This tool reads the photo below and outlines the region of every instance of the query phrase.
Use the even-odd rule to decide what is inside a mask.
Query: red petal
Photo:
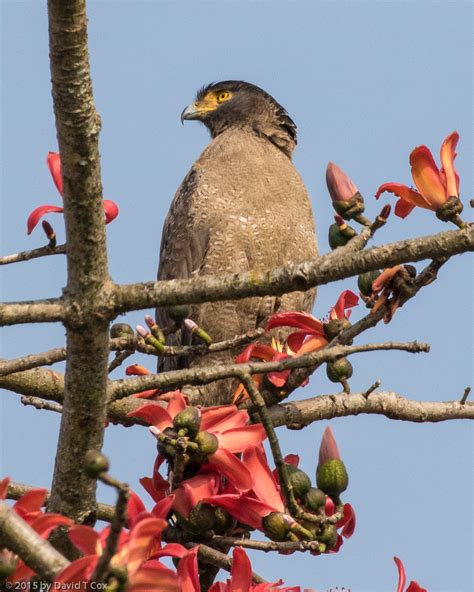
[[[126,563],[129,575],[135,573],[142,563],[148,559],[153,541],[160,536],[162,532],[168,525],[165,520],[154,518],[146,518],[137,523],[130,533],[127,551],[127,558]]]
[[[243,549],[236,547],[233,552],[233,561],[231,571],[231,575],[230,586],[227,587],[228,592],[244,592],[251,590],[252,578],[252,572],[250,560]]]
[[[264,427],[260,423],[228,430],[223,433],[218,435],[219,446],[224,448],[233,453],[241,452],[250,446],[255,446],[261,444],[267,437]]]
[[[238,410],[236,406],[231,405],[232,413],[227,414],[227,416],[220,419],[220,421],[216,421],[216,416],[212,417],[212,412],[208,411],[206,408],[202,409],[201,424],[201,430],[210,432],[216,434],[222,433],[228,430],[243,427],[247,425],[249,418],[247,411],[243,410]]]
[[[61,588],[60,584],[76,583],[89,581],[98,560],[98,556],[94,555],[89,555],[78,559],[69,564],[66,568],[61,571],[54,581],[53,588]]]
[[[454,166],[454,160],[456,156],[456,148],[459,138],[459,134],[455,131],[450,134],[444,141],[441,148],[440,156],[442,167],[442,172],[444,173],[446,181],[445,184],[448,197],[459,195],[459,177]]]
[[[346,538],[350,538],[353,534],[355,530],[356,524],[356,517],[355,513],[351,504],[345,503],[343,511],[343,517],[337,526],[339,527],[342,526],[341,535]]]
[[[428,592],[427,589],[426,589],[422,587],[415,581],[411,581],[407,589],[406,588],[406,592]]]
[[[169,543],[165,546],[153,554],[154,558],[167,557],[171,557],[180,558],[180,559],[187,555],[189,552],[185,547],[180,544],[176,543]]]
[[[140,418],[150,425],[157,426],[161,431],[168,427],[172,426],[172,419],[168,412],[159,405],[151,404],[146,404],[129,413],[128,416]]]
[[[253,478],[246,466],[233,454],[224,448],[219,448],[216,452],[208,456],[209,463],[218,468],[231,482],[238,490],[247,490],[253,487]]]
[[[60,154],[53,152],[49,152],[47,158],[47,164],[55,184],[59,193],[63,196],[63,185],[62,178],[61,165]]]
[[[163,565],[158,561],[147,561],[145,565],[138,570],[133,577],[127,588],[127,592],[148,592],[152,591],[169,592],[181,592],[181,587],[179,578],[175,572]]]
[[[324,430],[321,442],[319,452],[319,466],[323,465],[327,460],[340,459],[340,455],[336,441],[331,427],[329,426]]]
[[[422,145],[415,148],[410,155],[410,161],[413,179],[419,191],[422,195],[427,204],[428,209],[436,210],[447,201],[446,189],[444,185],[437,166],[430,151],[426,146]]]
[[[270,382],[271,383],[278,388],[279,388],[283,387],[286,382],[291,371],[289,370],[283,370],[285,371],[274,372],[268,373],[267,377]]]
[[[209,429],[224,420],[236,414],[237,410],[237,407],[233,405],[223,405],[221,406],[217,406],[209,407],[202,409],[201,421],[201,425],[200,427],[202,431],[209,431]]]
[[[135,492],[131,491],[129,499],[127,505],[127,511],[129,522],[129,527],[132,528],[138,520],[139,516],[147,512],[146,508],[143,502],[140,498]]]
[[[72,520],[68,518],[58,514],[42,514],[34,520],[31,526],[42,538],[48,538],[52,531],[56,529],[59,525],[69,525],[74,524]]]
[[[139,480],[140,483],[147,492],[152,498],[156,502],[158,502],[164,498],[169,487],[169,482],[163,479],[162,487],[156,489],[154,485],[153,479],[148,477],[144,477]]]
[[[406,576],[404,567],[402,562],[398,557],[394,556],[393,559],[397,566],[399,578],[398,584],[396,592],[403,592],[404,590],[405,585],[406,581]]]
[[[10,477],[7,477],[0,481],[0,500],[6,499],[7,494],[8,490],[8,486],[10,481]]]
[[[302,346],[297,350],[296,355],[299,356],[311,352],[315,351],[321,348],[326,346],[329,342],[323,336],[317,335],[312,335],[307,339],[306,339]]]
[[[407,217],[416,206],[413,204],[409,202],[402,199],[400,199],[396,202],[394,213],[395,211],[395,215],[403,219]]]
[[[101,552],[100,537],[98,533],[91,527],[83,525],[74,525],[69,529],[68,534],[69,538],[74,545],[83,553],[87,555],[97,555]]]
[[[210,504],[222,507],[238,520],[251,527],[257,529],[262,529],[261,519],[275,510],[273,507],[256,499],[245,496],[230,494],[224,494],[204,499],[203,501]]]
[[[201,474],[181,482],[183,483],[174,491],[175,499],[173,506],[180,514],[187,518],[190,512],[202,499],[216,495],[217,489],[216,478],[210,474]]]
[[[150,370],[139,364],[135,364],[128,366],[125,371],[126,376],[135,375],[147,375],[151,374]]]
[[[253,490],[259,499],[266,504],[272,507],[274,511],[284,512],[284,505],[280,495],[279,489],[268,464],[263,448],[261,447],[253,447],[246,450],[243,456],[244,463],[248,468],[254,480]]]
[[[21,497],[13,506],[13,510],[20,514],[24,513],[39,512],[44,504],[44,501],[48,492],[47,489],[37,488],[38,489],[33,489],[21,496]]]
[[[187,407],[187,403],[185,398],[179,390],[171,392],[173,393],[167,393],[173,395],[169,399],[168,405],[166,409],[170,417],[173,418]]]
[[[27,232],[28,236],[34,229],[44,214],[49,213],[62,213],[65,211],[62,207],[51,205],[42,205],[33,210],[28,217],[27,222]]]
[[[103,207],[105,215],[105,223],[107,224],[111,222],[117,217],[119,213],[119,209],[116,203],[110,200],[103,200]]]
[[[288,336],[286,341],[288,346],[293,352],[297,352],[302,346],[304,341],[308,334],[307,332],[303,331],[299,331],[292,333]]]
[[[268,330],[276,327],[287,326],[303,329],[309,333],[313,333],[321,335],[324,335],[324,330],[323,323],[318,319],[309,314],[300,312],[285,312],[276,314],[271,317],[267,326]]]
[[[355,293],[350,290],[344,290],[340,295],[335,305],[331,310],[330,317],[332,319],[339,319],[348,318],[349,314],[346,314],[346,310],[350,309],[358,305],[359,297]]]
[[[131,395],[134,398],[146,399],[147,400],[154,397],[160,392],[159,389],[150,389],[152,390],[141,391]]]
[[[181,592],[201,592],[201,589],[199,581],[199,575],[197,559],[197,552],[199,547],[194,547],[185,557],[180,560],[177,571],[181,582]]]
[[[159,518],[166,519],[170,511],[174,501],[174,493],[161,500],[155,505],[152,511],[153,516]]]

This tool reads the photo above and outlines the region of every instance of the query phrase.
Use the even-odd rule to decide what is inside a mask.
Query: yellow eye
[[[219,103],[228,100],[230,97],[230,92],[226,91],[224,91],[217,94],[217,102]]]

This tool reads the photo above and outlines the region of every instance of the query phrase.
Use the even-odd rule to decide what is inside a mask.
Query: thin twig
[[[378,388],[379,388],[381,384],[381,380],[379,379],[377,379],[363,394],[364,398],[368,398],[370,394]]]
[[[0,257],[0,266],[29,260],[41,257],[61,254],[65,254],[66,250],[66,245],[62,244],[57,246],[53,248],[47,245],[42,247],[27,251],[25,251],[10,255]]]
[[[134,350],[124,350],[122,351],[117,351],[113,360],[109,363],[108,370],[108,374],[109,374],[119,367],[120,367],[122,363],[132,355],[134,354]]]
[[[466,387],[464,391],[463,395],[461,399],[460,404],[463,405],[465,404],[469,395],[471,391],[471,387]]]
[[[20,400],[21,403],[26,406],[32,406],[39,410],[45,410],[52,411],[58,413],[62,413],[63,409],[62,405],[52,402],[46,401],[40,398],[31,396],[22,396]]]
[[[362,352],[395,350],[406,351],[412,353],[429,352],[429,344],[416,342],[407,343],[395,342],[376,343],[350,346],[346,345],[334,345],[297,357],[290,357],[280,361],[266,362],[254,362],[216,366],[190,368],[113,381],[109,385],[110,400],[117,400],[148,389],[188,384],[206,384],[224,378],[239,378],[243,373],[254,374],[259,374],[299,368],[311,368],[318,364]]]
[[[128,484],[119,482],[106,473],[99,476],[98,479],[104,483],[113,486],[117,491],[118,496],[115,507],[115,512],[106,541],[104,549],[100,556],[90,580],[94,582],[104,582],[108,575],[110,563],[118,548],[119,537],[123,527],[127,524],[128,519],[127,514],[127,505],[130,494],[130,489]]]
[[[285,541],[281,542],[269,541],[258,541],[250,539],[246,539],[214,535],[213,537],[213,541],[219,544],[237,547],[242,547],[267,552],[275,551],[279,552],[284,551],[320,551],[320,543],[317,541]]]

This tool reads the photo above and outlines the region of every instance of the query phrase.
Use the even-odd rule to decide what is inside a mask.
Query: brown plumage
[[[165,222],[162,237],[158,279],[186,278],[197,275],[213,275],[257,269],[266,270],[288,263],[309,260],[317,255],[316,237],[310,201],[305,187],[290,158],[296,144],[296,126],[284,109],[272,97],[256,86],[240,81],[226,81],[210,85],[199,92],[194,103],[183,111],[182,119],[198,119],[210,130],[212,141],[193,165],[176,193]],[[265,325],[270,315],[281,310],[310,311],[315,297],[314,290],[305,293],[295,292],[278,297],[252,298],[191,306],[189,316],[209,333],[216,342]],[[232,391],[230,380],[215,384],[183,389],[193,402],[207,405],[230,402]],[[181,360],[180,365],[207,365],[231,362],[238,351],[196,357],[193,361]],[[170,345],[191,343],[191,337],[185,329],[179,328],[167,338]],[[171,325],[167,309],[158,309],[157,314],[158,323],[163,326]],[[177,360],[165,359],[164,369],[170,369]]]

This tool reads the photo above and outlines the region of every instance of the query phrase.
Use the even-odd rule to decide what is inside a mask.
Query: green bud
[[[188,524],[190,529],[197,533],[209,531],[213,528],[215,521],[215,514],[214,509],[211,505],[200,502],[191,511],[188,517]]]
[[[322,533],[319,536],[319,540],[326,545],[329,549],[333,548],[336,544],[338,539],[338,535],[337,531],[336,526],[331,524],[328,524],[323,527]]]
[[[85,463],[85,470],[87,475],[91,478],[97,478],[101,474],[109,470],[109,462],[106,456],[99,452],[93,450],[89,450],[86,454],[84,459]]]
[[[320,489],[331,497],[337,497],[341,493],[347,489],[349,478],[344,463],[341,459],[332,459],[327,461],[322,465],[317,467],[316,478],[317,484]]]
[[[285,541],[290,530],[290,528],[283,514],[279,512],[272,512],[266,516],[262,519],[262,523],[265,534],[273,541]]]
[[[349,379],[353,373],[353,369],[352,365],[347,358],[341,358],[335,361],[327,363],[326,368],[327,375],[330,381],[336,383],[345,380]]]
[[[345,236],[343,232],[340,229],[339,225],[335,223],[330,225],[328,232],[328,241],[331,249],[333,250],[339,247],[344,246],[349,242],[350,238]]]
[[[116,323],[111,326],[110,331],[110,337],[112,338],[131,337],[135,335],[133,328],[129,325],[125,323]]]
[[[309,491],[306,494],[304,500],[304,505],[309,509],[315,511],[324,506],[326,501],[326,495],[320,488],[311,487]]]
[[[198,445],[201,452],[207,455],[212,454],[217,451],[219,445],[217,437],[215,435],[208,432],[198,432],[194,440]]]
[[[369,297],[372,293],[372,284],[375,279],[382,273],[378,270],[374,270],[358,275],[358,287],[360,292],[365,296]]]
[[[215,518],[214,531],[218,534],[224,533],[230,529],[234,522],[233,518],[227,511],[220,507],[216,507],[214,510]]]
[[[341,319],[334,319],[329,321],[323,325],[324,329],[324,333],[327,340],[331,341],[342,331],[347,329],[352,326],[350,322],[346,317]]]
[[[189,406],[182,411],[176,415],[173,421],[173,424],[176,430],[185,429],[190,437],[195,437],[199,431],[201,420],[201,415],[199,410],[197,407]]]
[[[296,498],[301,498],[310,490],[311,486],[311,480],[307,474],[299,468],[287,463],[285,463],[287,473],[289,482],[292,486]]]
[[[188,305],[175,305],[167,307],[167,312],[171,319],[177,322],[181,321],[189,316],[190,308]]]

